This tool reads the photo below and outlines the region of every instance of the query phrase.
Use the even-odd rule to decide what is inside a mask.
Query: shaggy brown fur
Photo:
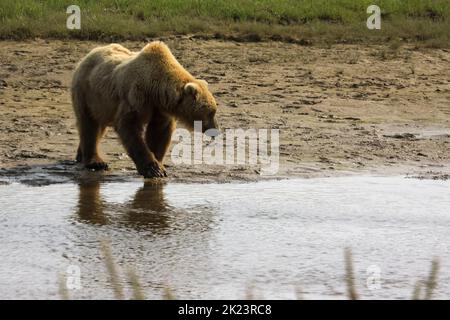
[[[80,137],[80,142],[76,160],[83,163],[87,168],[97,170],[108,168],[99,155],[97,146],[105,131],[105,127],[113,126],[118,134],[127,152],[136,165],[138,172],[145,177],[158,177],[167,176],[162,162],[170,144],[172,134],[175,129],[177,119],[192,129],[194,121],[202,121],[204,131],[218,128],[215,115],[217,108],[215,100],[209,90],[205,81],[196,79],[181,66],[163,42],[151,42],[139,52],[132,52],[120,45],[116,44],[95,48],[80,62],[73,76],[72,91],[72,101]]]

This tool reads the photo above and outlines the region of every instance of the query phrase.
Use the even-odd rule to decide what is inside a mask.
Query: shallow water
[[[148,298],[161,298],[164,287],[169,286],[178,298],[238,299],[247,297],[250,290],[256,298],[295,298],[300,290],[303,298],[345,298],[344,247],[352,247],[358,292],[365,298],[410,298],[416,281],[427,277],[433,257],[440,258],[439,284],[434,298],[450,298],[450,181],[415,180],[398,177],[344,177],[226,184],[145,184],[141,180],[117,183],[62,184],[39,187],[32,187],[21,184],[0,185],[0,298],[58,298],[58,274],[65,274],[70,266],[78,266],[81,272],[81,289],[69,291],[72,298],[114,298],[101,254],[99,240],[108,239],[129,296],[125,275],[128,267],[132,267],[138,275]],[[366,285],[367,269],[371,266],[379,269],[381,288],[369,290]]]

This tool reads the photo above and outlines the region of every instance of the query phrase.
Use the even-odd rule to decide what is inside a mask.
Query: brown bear
[[[148,44],[139,52],[132,52],[118,44],[112,44],[94,49],[80,62],[75,71],[72,84],[72,102],[77,121],[80,140],[76,160],[83,163],[86,168],[96,170],[108,169],[107,165],[99,155],[97,146],[105,131],[106,127],[113,126],[120,138],[128,154],[134,162],[139,173],[147,178],[168,176],[162,163],[171,141],[171,137],[178,120],[192,130],[194,121],[202,121],[203,132],[209,129],[219,129],[216,118],[217,104],[207,85],[206,81],[197,79],[183,68],[163,42],[156,41]]]

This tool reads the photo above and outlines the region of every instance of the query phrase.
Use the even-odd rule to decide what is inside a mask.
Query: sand
[[[430,178],[447,178],[450,171],[450,51],[443,49],[418,49],[412,46],[393,48],[382,46],[337,45],[326,48],[277,42],[245,43],[199,39],[185,36],[164,39],[181,63],[195,76],[207,80],[220,105],[218,116],[222,128],[280,129],[280,166],[277,174],[267,178],[305,177],[356,174],[406,175]],[[89,173],[73,163],[78,143],[78,136],[70,100],[70,82],[75,65],[83,56],[100,43],[86,41],[37,39],[23,42],[0,41],[0,177],[25,177],[35,173],[42,178],[47,174],[72,179],[136,177],[134,165],[126,155],[113,129],[109,130],[100,147],[111,169],[108,173]],[[213,166],[199,165],[173,165],[169,155],[166,161],[170,180],[219,182],[262,179],[258,165]],[[144,42],[124,42],[126,47],[137,51],[144,46]]]

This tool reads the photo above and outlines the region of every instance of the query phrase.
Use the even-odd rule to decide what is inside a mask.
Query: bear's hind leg
[[[82,162],[87,169],[94,170],[108,170],[108,166],[99,155],[98,148],[98,144],[103,135],[105,131],[105,127],[101,127],[96,121],[92,119],[88,116],[85,116],[80,119],[78,124],[80,136],[80,143],[77,154],[77,161]]]
[[[81,148],[81,143],[78,147],[77,151],[76,160],[77,163],[81,163],[83,162],[83,158]]]

